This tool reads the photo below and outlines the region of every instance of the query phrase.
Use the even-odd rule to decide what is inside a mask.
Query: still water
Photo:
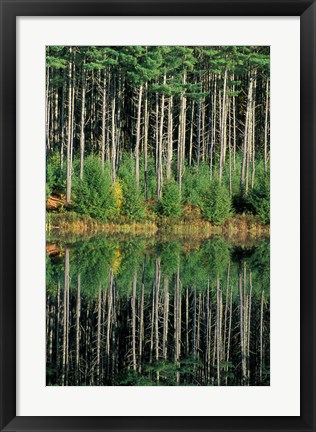
[[[220,237],[202,240],[178,238],[144,238],[137,236],[114,237],[99,236],[92,239],[59,243],[49,247],[54,252],[47,256],[47,302],[46,325],[47,359],[46,375],[47,385],[62,386],[176,386],[225,386],[270,385],[270,338],[269,241],[265,239],[247,244],[232,244]]]

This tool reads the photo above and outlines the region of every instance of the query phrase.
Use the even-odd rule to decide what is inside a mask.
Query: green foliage
[[[161,268],[164,275],[170,277],[176,273],[180,264],[181,254],[181,246],[178,242],[174,241],[163,243],[159,245],[159,253],[161,260]]]
[[[83,179],[78,178],[78,176],[74,177],[73,192],[73,204],[78,212],[84,214],[101,221],[111,220],[118,215],[119,210],[117,206],[111,185],[111,181],[108,169],[102,170],[99,159],[93,156],[89,156],[85,161]],[[75,164],[75,168],[78,173],[78,164]]]
[[[121,213],[129,219],[135,221],[139,221],[144,218],[145,210],[143,203],[142,197],[140,192],[136,185],[135,180],[128,183],[125,181],[122,182],[123,198]]]
[[[61,170],[60,156],[60,152],[52,152],[47,160],[46,179],[46,199],[54,190],[60,193],[64,192],[65,188],[65,167]]]
[[[145,207],[143,199],[143,192],[141,187],[137,188],[135,177],[135,161],[133,157],[128,154],[124,154],[118,171],[118,175],[122,183],[123,199],[121,211],[121,214],[129,219],[134,221],[138,221],[143,219],[145,215]]]
[[[201,261],[207,272],[208,277],[215,278],[219,277],[225,279],[228,266],[230,260],[231,248],[229,244],[219,237],[215,237],[212,241],[206,242],[203,248],[203,252],[201,254]]]
[[[202,209],[204,218],[216,224],[222,224],[230,213],[227,189],[232,197],[233,205],[237,213],[251,212],[259,214],[261,222],[269,223],[269,189],[266,182],[262,180],[264,128],[266,107],[269,95],[270,48],[262,46],[91,46],[48,46],[46,51],[47,89],[53,112],[48,122],[49,144],[47,155],[47,174],[46,195],[56,192],[65,193],[69,115],[68,104],[69,67],[74,66],[73,82],[81,99],[85,79],[89,84],[86,90],[85,107],[76,104],[72,121],[74,128],[72,153],[75,161],[71,171],[73,189],[70,197],[78,212],[102,220],[114,220],[119,211],[112,202],[109,177],[99,177],[99,184],[87,178],[80,182],[76,162],[79,152],[78,126],[83,122],[85,137],[84,159],[92,153],[101,152],[101,142],[106,144],[106,159],[117,168],[116,178],[125,184],[125,197],[122,214],[133,220],[140,220],[146,215],[151,221],[155,220],[158,207],[162,216],[167,218],[178,217],[182,214],[182,203],[194,208],[199,216]],[[165,119],[162,126],[163,140],[163,182],[166,174],[166,138],[171,136],[173,143],[172,172],[173,178],[178,178],[179,172],[177,139],[181,136],[181,95],[186,97],[187,114],[185,118],[186,137],[183,150],[182,191],[178,198],[175,183],[165,185],[161,202],[157,203],[156,145],[160,138],[159,118],[155,115],[156,107],[160,116],[162,95],[165,96]],[[254,190],[246,196],[241,185],[241,165],[244,158],[242,142],[246,111],[249,77],[256,78],[258,84],[253,96],[257,107],[254,122],[256,129]],[[222,188],[210,188],[211,178],[218,176],[220,151],[218,140],[219,130],[215,133],[215,143],[211,141],[214,130],[214,113],[218,113],[216,123],[222,116],[222,101],[224,85],[229,103],[235,102],[234,123],[225,127],[228,147],[222,171]],[[147,152],[147,173],[144,172],[144,141],[142,135],[139,158],[139,188],[135,191],[135,130],[140,89],[142,89],[142,105],[147,104],[148,121]],[[98,115],[95,123],[88,113],[92,110],[97,113],[100,107],[103,93],[107,95],[106,110],[110,109],[111,101],[115,101],[115,112],[118,116],[114,132],[108,117],[105,126]],[[85,168],[88,176],[97,177],[97,167],[92,174],[90,167]],[[188,166],[189,136],[192,144],[190,166]],[[141,200],[147,201],[148,212],[140,208]],[[140,120],[143,128],[145,111],[142,107]],[[111,160],[114,153],[108,147],[116,146],[115,161]],[[60,156],[63,151],[64,169],[60,168]],[[218,98],[210,98],[210,92],[218,94]],[[211,81],[206,85],[207,75]]]
[[[51,164],[49,164],[47,165],[46,174],[46,199],[51,195],[53,188],[53,187],[55,180],[54,172],[53,168]]]
[[[148,199],[155,200],[156,198],[157,184],[157,180],[155,168],[155,159],[152,157],[148,157],[147,164],[146,185],[147,185],[146,196],[145,198]],[[140,165],[141,173],[141,189],[145,197],[144,185],[145,181],[144,162],[142,158]]]
[[[71,281],[71,287],[75,292],[77,289],[78,276],[80,275],[82,295],[86,298],[96,298],[99,288],[103,290],[108,286],[109,272],[113,264],[115,257],[115,244],[105,238],[96,238],[93,242],[88,242],[84,241],[80,242],[70,255],[70,267],[72,276]]]
[[[195,166],[187,167],[183,180],[183,197],[186,202],[194,206],[198,206],[202,209],[205,204],[205,198],[209,189],[210,185],[210,175],[209,166],[203,162],[199,167]]]
[[[269,175],[264,175],[261,180],[259,184],[250,192],[248,199],[253,208],[255,212],[259,217],[261,222],[265,224],[270,223],[270,179]]]
[[[182,215],[183,211],[183,206],[181,201],[181,197],[178,185],[175,181],[172,180],[165,184],[163,190],[162,197],[159,202],[160,212],[163,216],[174,218],[178,218]]]
[[[211,184],[209,191],[206,195],[202,210],[205,218],[210,221],[217,225],[221,224],[224,221],[231,216],[232,212],[232,205],[230,196],[228,191],[225,186],[221,185],[217,179],[214,179]]]

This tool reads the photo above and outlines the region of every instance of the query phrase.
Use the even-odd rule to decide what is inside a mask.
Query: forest
[[[270,380],[270,48],[265,46],[47,46],[46,52],[46,382],[49,386],[269,386]]]
[[[59,256],[47,259],[47,318],[46,329],[47,351],[47,385],[116,385],[124,386],[190,385],[201,386],[270,385],[270,307],[269,240],[263,239],[245,247],[230,244],[219,236],[199,243],[181,239],[157,239],[105,237],[100,236],[91,241],[79,240],[71,245],[65,243]]]
[[[218,226],[237,215],[250,215],[264,225],[270,223],[270,47],[260,46],[88,46],[47,46],[46,51],[46,193],[47,203],[59,203],[48,208],[51,214],[78,215],[102,222],[120,223],[140,221],[176,221],[186,215],[189,220],[204,220]]]

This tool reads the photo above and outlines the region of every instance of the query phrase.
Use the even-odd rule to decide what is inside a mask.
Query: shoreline
[[[154,220],[147,220],[136,222],[121,219],[118,223],[110,222],[104,223],[91,218],[74,213],[58,213],[46,212],[46,233],[57,232],[64,234],[93,235],[101,233],[110,234],[125,234],[151,236],[168,234],[184,236],[191,236],[224,235],[229,236],[248,235],[254,237],[268,237],[270,234],[270,225],[261,224],[257,216],[249,215],[236,215],[228,219],[221,225],[215,225],[202,219],[191,219],[189,220],[158,218]]]

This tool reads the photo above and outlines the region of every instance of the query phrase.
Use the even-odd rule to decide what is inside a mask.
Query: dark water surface
[[[145,238],[128,236],[121,239],[99,236],[94,239],[58,244],[58,250],[47,259],[47,385],[67,386],[72,385],[88,386],[123,385],[140,386],[147,385],[188,385],[192,386],[217,385],[269,385],[270,330],[269,241],[263,238],[254,245],[233,245],[218,236],[207,240]]]

